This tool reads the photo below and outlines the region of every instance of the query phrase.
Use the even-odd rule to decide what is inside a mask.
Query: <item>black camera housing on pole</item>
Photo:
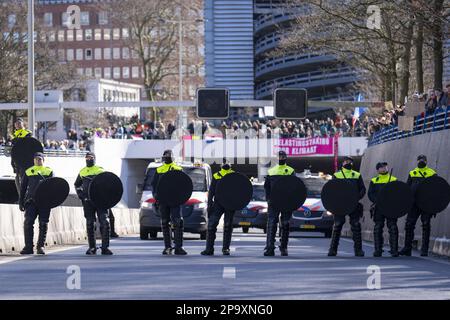
[[[278,88],[274,90],[273,96],[274,114],[275,118],[282,119],[304,119],[307,115],[308,104],[307,101],[307,89],[291,88]]]
[[[229,90],[225,88],[198,88],[197,91],[196,107],[197,111],[197,117],[200,119],[227,119],[229,116],[230,99]]]

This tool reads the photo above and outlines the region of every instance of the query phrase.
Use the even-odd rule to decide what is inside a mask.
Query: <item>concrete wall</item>
[[[401,180],[406,182],[409,171],[416,167],[417,162],[416,159],[419,154],[425,154],[428,159],[428,165],[436,170],[439,175],[450,181],[450,130],[437,132],[429,133],[389,142],[371,147],[365,150],[361,165],[361,171],[367,188],[371,178],[376,175],[375,165],[378,161],[387,161],[393,170],[393,174]],[[429,248],[435,253],[450,256],[450,205],[446,210],[438,214],[436,218],[432,219],[432,240]],[[365,210],[364,215],[363,228],[364,238],[367,240],[373,240],[373,224],[369,212],[370,202],[366,196],[363,201]],[[398,223],[400,234],[400,242],[403,243],[404,237],[404,231],[405,217],[402,217]],[[418,241],[419,247],[421,240],[421,225],[420,219],[416,226],[415,237]],[[387,232],[385,229],[385,238],[387,241]]]
[[[59,207],[52,210],[50,220],[46,244],[49,246],[67,244],[87,244],[85,219],[83,215],[83,211],[81,207]],[[17,205],[10,205],[0,204],[0,253],[18,252],[22,249],[24,245],[23,226],[24,214],[19,210]],[[122,235],[127,234],[135,234],[139,232],[139,210],[114,208],[113,211],[115,218],[115,228],[117,233]],[[36,244],[38,233],[38,223],[36,220],[35,227],[35,242]]]

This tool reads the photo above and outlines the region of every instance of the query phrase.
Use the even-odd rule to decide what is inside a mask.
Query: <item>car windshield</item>
[[[255,201],[266,201],[265,192],[264,187],[261,185],[253,185],[253,193],[252,200]]]
[[[304,183],[307,189],[307,197],[312,198],[320,198],[321,196],[321,192],[323,187],[327,181],[323,179],[319,178],[301,178]]]
[[[184,167],[183,170],[191,179],[193,183],[193,191],[198,191],[203,192],[207,191],[206,174],[206,170],[202,168]],[[147,170],[147,174],[145,178],[144,185],[144,191],[152,191],[152,185],[151,185],[156,168],[151,168]]]

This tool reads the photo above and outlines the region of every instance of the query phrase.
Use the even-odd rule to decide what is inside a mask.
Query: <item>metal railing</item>
[[[288,55],[280,57],[273,57],[262,60],[256,63],[255,70],[255,74],[257,77],[265,73],[275,70],[285,68],[302,64],[306,64],[318,62],[333,61],[337,58],[330,55],[326,55],[323,53],[309,53],[307,54],[300,54]]]
[[[438,108],[431,114],[419,115],[414,118],[414,125],[412,131],[404,131],[398,130],[398,125],[392,125],[374,133],[370,138],[368,144],[369,147],[375,145],[390,141],[431,132],[439,131],[443,130],[450,129],[450,106],[447,106],[445,110]]]
[[[272,48],[274,48],[278,46],[279,42],[281,39],[282,35],[284,32],[277,31],[268,34],[262,37],[257,39],[255,43],[255,54],[259,54],[264,52]],[[286,32],[288,31],[286,28]]]
[[[268,95],[275,89],[279,87],[287,87],[299,85],[310,87],[323,85],[323,82],[329,80],[335,80],[342,79],[344,83],[346,78],[352,77],[353,81],[357,79],[357,71],[349,67],[344,67],[346,68],[341,68],[329,70],[308,72],[306,73],[301,73],[279,78],[264,82],[257,86],[256,91],[256,98],[259,99]]]
[[[44,154],[49,157],[84,157],[88,151],[74,150],[65,150],[67,151],[59,150],[52,150],[44,149]],[[0,156],[10,156],[11,151],[11,147],[0,146]]]

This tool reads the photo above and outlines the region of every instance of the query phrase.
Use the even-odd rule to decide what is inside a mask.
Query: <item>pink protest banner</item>
[[[288,156],[328,155],[334,155],[334,137],[316,137],[314,138],[291,138],[274,140],[274,154],[278,153],[278,151],[282,150],[286,152]]]

